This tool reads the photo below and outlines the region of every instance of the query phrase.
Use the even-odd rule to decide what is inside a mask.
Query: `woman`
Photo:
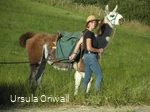
[[[96,76],[96,82],[95,87],[96,93],[99,93],[102,79],[102,74],[100,66],[98,60],[97,55],[102,53],[103,51],[103,49],[97,49],[97,41],[95,36],[93,32],[93,30],[97,27],[99,20],[95,18],[96,17],[92,15],[87,18],[86,27],[86,29],[83,34],[83,38],[82,36],[81,38],[77,44],[75,50],[74,49],[74,54],[69,57],[70,59],[74,59],[75,56],[79,48],[81,43],[83,43],[84,49],[84,56],[85,72],[85,77],[83,81],[83,87],[85,93],[88,84],[90,80],[90,79],[93,71]]]

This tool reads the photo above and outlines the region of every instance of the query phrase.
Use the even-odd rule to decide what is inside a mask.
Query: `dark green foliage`
[[[125,19],[129,21],[133,20],[137,20],[143,23],[144,24],[150,25],[150,20],[149,22],[150,16],[149,17],[150,12],[149,1],[147,0],[125,0],[127,1],[119,0],[110,0],[112,1],[108,1],[110,2],[108,3],[110,7],[114,7],[117,4],[119,6],[118,11],[122,13],[124,15]]]
[[[117,5],[119,6],[118,11],[122,13],[125,18],[125,19],[129,21],[133,20],[137,20],[143,23],[144,24],[150,25],[150,5],[149,7],[150,1],[148,0],[139,0],[141,1],[137,0],[74,0],[74,2],[85,4],[98,5],[103,7],[104,8],[106,4],[109,4],[110,9],[114,8],[116,4]]]
[[[94,5],[92,4],[97,4],[99,2],[96,0],[73,0],[74,2],[79,3],[85,4],[89,4]]]

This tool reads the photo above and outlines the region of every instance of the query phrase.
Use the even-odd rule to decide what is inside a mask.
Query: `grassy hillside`
[[[92,95],[85,101],[82,94],[79,94],[75,99],[73,95],[74,87],[74,70],[71,71],[71,75],[69,77],[67,72],[60,71],[54,70],[51,66],[47,65],[46,67],[46,71],[43,78],[43,85],[41,90],[37,91],[36,96],[39,97],[43,94],[49,96],[64,96],[69,93],[69,98],[71,104],[101,105],[131,105],[146,104],[150,105],[150,71],[149,67],[150,57],[150,49],[149,51],[150,43],[150,30],[140,30],[144,27],[138,28],[133,26],[135,25],[130,25],[127,23],[121,26],[117,26],[117,30],[113,41],[103,55],[101,65],[103,72],[104,79],[103,80],[103,84],[100,96],[98,98],[93,95],[94,83],[92,85],[91,93]],[[27,56],[25,49],[21,48],[18,43],[19,36],[26,32],[31,31],[37,33],[51,33],[56,34],[58,30],[75,31],[83,30],[86,17],[80,14],[71,12],[69,9],[60,8],[37,2],[30,0],[0,0],[0,16],[1,14],[0,23],[0,62],[17,61],[28,61]],[[29,64],[22,64],[20,65],[0,65],[0,101],[1,101],[0,105],[16,105],[21,106],[28,105],[36,105],[41,106],[57,104],[66,104],[64,103],[44,103],[40,102],[36,103],[10,103],[10,95],[14,95],[27,97],[31,96],[28,85],[29,68]]]

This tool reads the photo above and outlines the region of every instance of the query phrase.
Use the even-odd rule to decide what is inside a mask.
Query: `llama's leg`
[[[48,46],[45,44],[43,47],[43,48],[45,51],[45,59],[47,59],[48,64],[52,65],[53,63],[53,61],[50,61],[52,53],[54,53],[54,52],[56,48],[52,48],[51,50],[48,50]]]
[[[92,76],[87,86],[86,94],[87,93],[89,93],[90,88],[93,81],[93,80]]]
[[[43,53],[42,60],[40,64],[39,69],[36,75],[36,79],[38,87],[39,88],[41,88],[42,80],[43,75],[45,70],[46,62],[48,62],[44,60],[48,58],[48,52],[47,45],[44,45],[43,48]]]
[[[78,91],[81,81],[82,77],[80,73],[77,71],[75,73],[74,79],[75,77],[75,88],[74,95],[77,95]]]
[[[49,51],[46,44],[43,46],[43,48],[45,52],[45,59],[49,58],[50,58]],[[49,63],[51,66],[52,62],[48,59],[47,63],[48,61],[48,65]]]
[[[38,71],[36,69],[35,71],[31,71],[29,79],[30,86],[33,87],[34,86],[34,82],[36,78],[36,75]]]
[[[29,82],[32,94],[36,93],[35,92],[34,87],[34,82],[36,78],[36,73],[37,75],[38,70],[37,70],[32,71],[31,69],[29,80]]]
[[[43,75],[45,70],[46,62],[47,61],[43,61],[40,65],[39,69],[36,75],[36,79],[38,86],[38,88],[41,88],[42,80]],[[44,56],[42,60],[45,60]]]
[[[93,80],[92,76],[87,86],[87,87],[86,93],[88,93],[90,89],[91,85],[93,81]],[[85,73],[82,73],[82,77],[84,78],[85,77]]]
[[[44,71],[38,79],[37,78],[37,83],[39,90],[41,88],[42,80],[42,78],[44,74]]]

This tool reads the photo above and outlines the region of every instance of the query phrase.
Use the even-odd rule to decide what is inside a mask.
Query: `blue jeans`
[[[85,70],[85,77],[83,81],[83,85],[82,83],[84,91],[86,91],[87,86],[89,82],[93,72],[94,72],[95,76],[96,76],[96,80],[95,87],[96,92],[99,92],[100,90],[102,79],[102,73],[99,62],[98,63],[97,55],[92,53],[86,53],[88,54],[84,54],[84,58]]]

